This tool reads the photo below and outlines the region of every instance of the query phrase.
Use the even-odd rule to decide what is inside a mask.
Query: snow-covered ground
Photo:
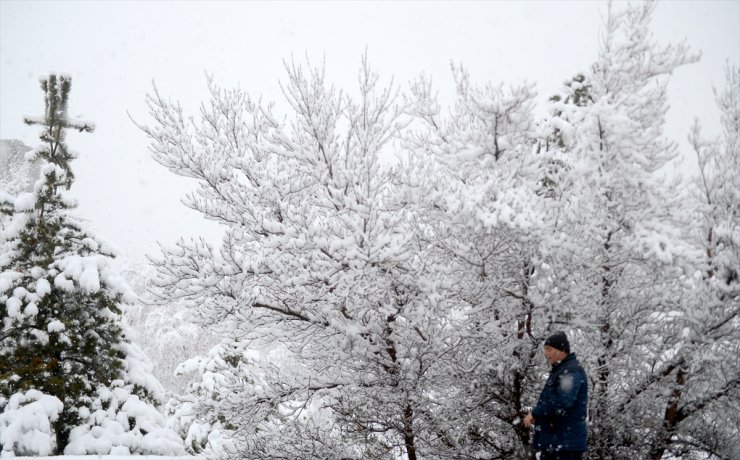
[[[16,460],[131,460],[134,456],[112,455],[68,455],[64,456],[55,456],[33,457],[7,457]],[[192,456],[135,456],[136,460],[196,460],[203,459],[206,457]]]

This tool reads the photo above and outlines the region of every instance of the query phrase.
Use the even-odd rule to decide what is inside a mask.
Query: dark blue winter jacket
[[[536,406],[532,411],[535,423],[534,448],[538,450],[549,451],[587,451],[587,426],[586,422],[588,393],[588,382],[584,371],[577,359],[575,353],[571,353],[564,359],[552,367],[550,375],[541,393]]]

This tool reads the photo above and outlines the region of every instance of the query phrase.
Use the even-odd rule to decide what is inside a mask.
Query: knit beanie
[[[557,331],[546,339],[544,345],[547,345],[566,353],[570,353],[570,348],[569,343],[567,337],[563,331]]]

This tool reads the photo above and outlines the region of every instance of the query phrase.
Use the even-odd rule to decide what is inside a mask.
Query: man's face
[[[547,360],[549,365],[551,366],[564,359],[567,354],[564,352],[545,344],[544,349],[544,354]]]

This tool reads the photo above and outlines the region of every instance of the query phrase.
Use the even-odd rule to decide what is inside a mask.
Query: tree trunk
[[[539,347],[535,346],[530,347],[530,351],[526,357],[522,357],[521,349],[518,346],[514,348],[513,354],[517,362],[521,363],[521,367],[515,369],[513,378],[512,401],[514,405],[515,417],[522,417],[526,415],[523,410],[524,385],[527,375],[527,371]],[[522,306],[526,308],[526,317],[517,322],[517,340],[521,341],[528,337],[532,336],[531,328],[534,305],[528,297],[529,283],[534,272],[532,265],[528,261],[523,264],[523,276],[520,286],[522,291],[521,300]],[[518,458],[534,458],[531,447],[530,430],[520,422],[514,426],[515,435],[519,439],[522,454]]]
[[[407,404],[404,413],[404,439],[407,456],[408,460],[415,460],[417,459],[415,447],[415,435],[413,427],[413,409],[410,404]]]
[[[49,393],[62,401],[65,405],[62,412],[57,419],[51,423],[55,434],[56,446],[53,453],[60,456],[69,441],[69,430],[74,418],[66,404],[64,386],[58,385],[54,385]],[[59,343],[57,334],[50,334],[49,343],[52,355],[47,361],[48,371],[52,381],[66,382],[65,375],[63,368],[63,360],[61,350],[61,344]]]
[[[611,269],[606,263],[602,265],[601,286],[601,309],[602,313],[600,331],[602,349],[597,359],[597,379],[595,389],[595,409],[592,418],[600,429],[599,432],[602,440],[611,438],[606,422],[609,418],[608,411],[608,402],[610,371],[610,362],[612,350],[614,343],[612,338],[608,304],[611,293],[612,281],[610,277]],[[601,460],[607,460],[612,456],[602,442],[597,441],[594,451],[594,458]],[[607,258],[611,247],[611,241],[614,231],[609,231],[603,245],[604,253]]]
[[[660,460],[663,456],[667,447],[671,441],[671,436],[678,422],[678,404],[682,395],[683,386],[685,383],[685,373],[683,368],[679,368],[676,377],[675,386],[670,398],[666,405],[662,427],[658,439],[653,445],[650,451],[650,460]]]

